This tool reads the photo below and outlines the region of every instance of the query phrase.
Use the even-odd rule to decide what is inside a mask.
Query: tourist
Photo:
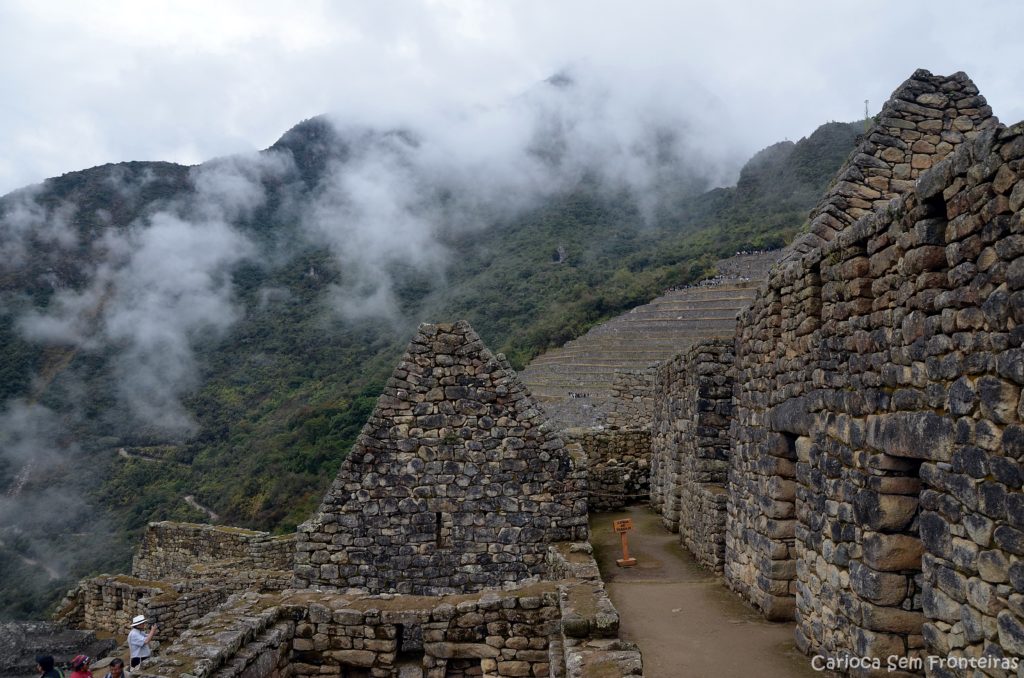
[[[71,664],[72,672],[68,678],[93,678],[89,667],[91,660],[91,658],[85,655],[78,655],[71,660]]]
[[[124,674],[124,664],[123,660],[119,658],[114,658],[109,665],[109,670],[104,678],[123,678]]]
[[[55,662],[53,656],[49,655],[41,655],[36,657],[37,665],[37,670],[40,675],[40,678],[63,678],[63,674],[54,666]]]
[[[152,651],[149,645],[155,633],[157,628],[155,624],[151,624],[147,633],[143,632],[141,626],[147,622],[146,616],[140,614],[134,617],[131,624],[131,630],[128,637],[128,641],[130,656],[130,671],[135,671],[143,662],[151,657]]]

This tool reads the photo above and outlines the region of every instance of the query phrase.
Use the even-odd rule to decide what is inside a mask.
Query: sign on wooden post
[[[630,518],[613,520],[613,531],[620,534],[622,548],[623,554],[623,558],[616,560],[617,565],[621,567],[631,567],[637,565],[637,560],[629,555],[628,546],[627,532],[633,528],[633,524]]]

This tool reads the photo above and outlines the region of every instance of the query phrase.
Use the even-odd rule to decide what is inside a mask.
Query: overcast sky
[[[653,100],[698,119],[707,144],[744,157],[777,140],[803,137],[824,121],[860,119],[867,98],[873,114],[892,90],[918,66],[944,75],[962,69],[973,78],[1004,124],[1024,119],[1024,59],[1019,58],[1024,5],[1014,0],[968,4],[961,2],[747,2],[497,1],[235,2],[132,0],[99,2],[0,0],[0,194],[54,175],[109,162],[132,160],[167,160],[191,164],[217,156],[267,147],[297,121],[326,111],[351,122],[394,126],[466,109],[500,105],[562,68],[584,68],[601,75],[610,95],[641,117]]]

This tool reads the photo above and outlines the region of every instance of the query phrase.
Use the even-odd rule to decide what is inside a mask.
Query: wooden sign
[[[633,529],[633,524],[630,518],[613,520],[613,531],[621,534]]]
[[[613,531],[620,534],[623,557],[615,562],[621,567],[631,567],[637,565],[637,560],[629,555],[628,547],[627,532],[633,528],[632,519],[626,518],[613,521]]]

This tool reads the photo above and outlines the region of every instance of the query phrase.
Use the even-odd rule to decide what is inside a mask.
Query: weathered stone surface
[[[495,658],[502,655],[498,649],[486,644],[478,643],[424,643],[424,650],[434,656],[444,658]]]
[[[873,416],[868,418],[868,444],[889,454],[895,456],[942,461],[950,461],[954,440],[954,428],[951,419],[929,412],[908,412]]]
[[[850,565],[850,581],[852,589],[864,599],[878,605],[896,605],[900,603],[907,597],[908,589],[908,578],[904,575],[877,571],[857,561],[852,561]]]
[[[921,540],[909,535],[899,534],[884,534],[871,532],[865,534],[863,542],[864,563],[873,569],[885,572],[919,569],[924,548]]]
[[[296,572],[296,587],[362,588],[374,592],[430,594],[481,590],[543,574],[548,543],[587,539],[586,488],[582,454],[569,450],[532,401],[505,361],[489,352],[466,322],[455,323],[421,326],[317,513],[298,530],[298,550],[311,553],[312,576],[305,570]]]

